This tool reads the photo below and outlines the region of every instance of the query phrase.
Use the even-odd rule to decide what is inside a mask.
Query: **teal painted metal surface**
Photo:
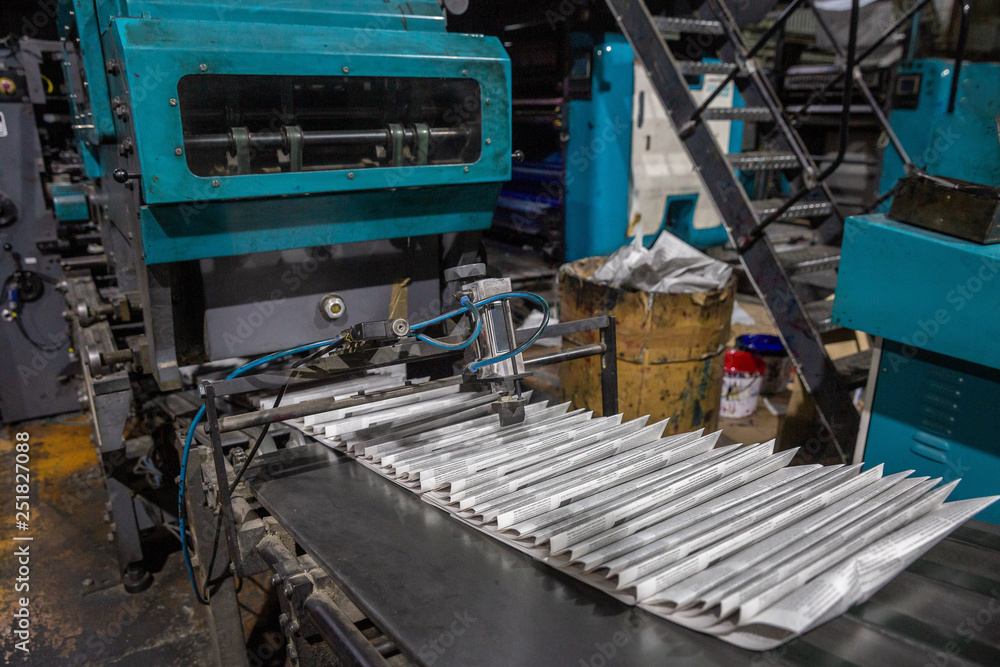
[[[900,66],[899,76],[920,75],[920,90],[916,108],[894,108],[889,121],[914,164],[931,174],[951,177],[987,185],[1000,186],[1000,145],[997,122],[1000,117],[1000,64],[963,62],[955,109],[952,114],[946,113],[952,80],[953,61],[934,59],[922,59]],[[902,162],[894,150],[886,148],[879,192],[887,193],[904,174]],[[887,211],[889,206],[887,201],[880,210]]]
[[[121,79],[128,82],[145,202],[155,204],[291,195],[309,193],[503,181],[510,179],[510,62],[498,39],[455,34],[433,34],[398,31],[382,34],[375,30],[288,25],[227,24],[223,31],[212,21],[117,19],[113,21],[113,50],[120,55],[123,69]],[[188,168],[185,157],[174,154],[183,143],[180,108],[167,103],[177,96],[177,82],[184,76],[201,74],[201,64],[212,74],[285,75],[327,75],[348,70],[350,76],[473,77],[480,85],[483,145],[480,159],[473,164],[412,167],[208,177],[196,177]]]
[[[832,319],[841,325],[883,337],[883,349],[875,385],[864,456],[866,468],[885,462],[887,473],[913,469],[920,475],[942,477],[947,481],[963,478],[952,497],[964,498],[1000,494],[1000,352],[995,342],[1000,336],[1000,246],[983,246],[913,227],[876,215],[847,218]],[[1000,507],[983,511],[977,518],[1000,524]]]
[[[891,220],[881,214],[848,218],[846,223],[832,320],[845,327],[862,331],[904,344],[909,349],[923,349],[994,368],[1000,368],[1000,323],[1000,245],[984,246],[924,230]]]
[[[89,214],[85,190],[82,184],[52,184],[51,190],[55,216],[59,222],[85,221],[89,219]]]
[[[603,42],[593,47],[592,56],[591,99],[570,101],[568,119],[570,135],[567,151],[565,185],[566,260],[571,261],[585,257],[611,253],[626,241],[631,142],[633,81],[633,51],[622,35],[606,34]]]
[[[76,46],[87,84],[86,92],[75,90],[75,78],[70,70],[71,62],[68,58],[63,61],[64,78],[68,88],[70,109],[75,123],[82,128],[74,130],[82,155],[87,176],[93,179],[100,176],[97,147],[100,143],[113,141],[115,132],[105,71],[105,64],[96,9],[93,0],[61,0],[58,9],[59,34],[66,40],[70,35],[70,26],[75,25],[79,40]],[[89,109],[82,109],[77,101],[83,93],[89,102]]]
[[[603,42],[593,48],[591,99],[571,101],[569,105],[570,140],[567,149],[566,188],[566,261],[613,252],[628,240],[628,196],[631,160],[632,100],[634,87],[633,50],[620,34],[606,34]],[[727,243],[728,236],[723,225],[705,229],[695,229],[692,223],[698,194],[668,196],[664,216],[657,232],[665,228],[695,247],[704,248]],[[738,152],[742,149],[743,123],[735,120],[731,125],[729,152]],[[735,90],[733,106],[746,106],[741,95]],[[643,238],[647,247],[655,241],[656,233]],[[694,91],[702,87],[704,76],[690,86]],[[617,142],[617,146],[605,148],[611,142]],[[720,62],[714,58],[705,62]]]
[[[1000,375],[1000,370],[904,346],[897,342],[885,341],[883,348],[865,451],[865,468],[884,463],[886,474],[915,469],[916,474],[942,478],[946,482],[962,478],[951,498],[960,499],[1000,494]],[[977,515],[977,519],[1000,524],[1000,508],[994,505]]]
[[[361,241],[483,229],[490,226],[500,183],[488,183],[386,191],[370,191],[294,198],[214,202],[176,206],[146,206],[139,208],[145,263],[151,264]]]
[[[122,0],[122,16],[138,18],[206,20],[228,23],[288,24],[360,28],[372,30],[445,31],[445,18],[438,3],[433,0],[384,1],[380,0],[342,0],[320,3],[313,0],[256,0],[244,3],[207,3],[203,0]]]
[[[725,244],[728,240],[727,232],[721,224],[710,228],[698,229],[693,226],[694,213],[699,194],[669,196],[667,199],[664,227],[673,234],[695,248],[706,248]]]

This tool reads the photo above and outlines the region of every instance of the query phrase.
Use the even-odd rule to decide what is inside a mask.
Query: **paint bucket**
[[[728,350],[725,355],[720,408],[720,416],[726,418],[742,418],[752,415],[756,410],[766,369],[763,359],[754,353],[741,350]]]
[[[792,363],[781,341],[777,336],[761,334],[747,334],[738,337],[736,341],[736,349],[753,353],[761,357],[766,365],[761,391],[762,395],[768,396],[780,393],[786,390],[789,381]]]

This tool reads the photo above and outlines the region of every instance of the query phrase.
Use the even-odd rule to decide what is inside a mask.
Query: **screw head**
[[[345,66],[342,69],[343,73],[345,74],[349,73],[349,67]]]
[[[175,155],[180,156],[181,156],[183,152],[182,148],[179,147],[175,149]]]
[[[207,64],[202,63],[199,66],[200,71],[205,72],[203,71],[207,71]]]
[[[468,70],[467,69],[463,69],[462,71],[462,75],[465,76],[469,75],[468,74]]]
[[[490,98],[486,98],[485,100],[485,104],[488,105],[492,104],[491,103],[491,99]]]
[[[170,98],[169,101],[170,106],[177,106],[177,99],[175,98]]]
[[[469,171],[469,168],[470,167],[466,166],[463,171],[466,173],[470,172]]]
[[[348,174],[348,178],[351,180],[353,180],[355,178],[355,174],[353,172],[349,172]]]
[[[212,183],[212,187],[216,187],[216,188],[220,186],[220,182],[217,180],[213,180]]]
[[[488,137],[485,141],[486,144],[489,145],[492,143],[491,139],[489,138]]]

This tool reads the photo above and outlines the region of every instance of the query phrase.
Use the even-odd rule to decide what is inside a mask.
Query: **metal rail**
[[[205,429],[209,435],[227,544],[236,572],[242,576],[246,571],[237,542],[234,510],[222,434],[329,411],[461,384],[470,379],[464,376],[452,376],[415,385],[409,384],[404,386],[341,399],[326,397],[289,405],[220,417],[218,399],[272,387],[291,381],[289,377],[274,372],[246,378],[247,382],[228,380],[202,382],[200,389],[206,411],[207,423]],[[532,359],[529,363],[534,366],[542,366],[600,354],[602,360],[601,381],[603,414],[618,414],[617,367],[617,353],[614,316],[600,317],[562,323],[548,328],[547,332],[554,336],[596,329],[600,335],[600,342],[572,350],[562,350]],[[332,380],[343,374],[344,369],[357,370],[386,364],[420,360],[441,355],[439,349],[424,355],[416,341],[405,340],[389,346],[334,353],[324,361],[330,370],[326,372],[316,364],[310,367],[314,379]],[[518,332],[517,341],[527,340],[536,330]]]
[[[326,146],[357,145],[389,146],[392,139],[390,129],[361,130],[301,131],[302,143],[309,147]],[[185,146],[189,149],[209,150],[214,149],[225,149],[235,153],[237,142],[232,131],[225,133],[196,135],[184,138]],[[250,147],[257,150],[280,148],[287,151],[291,143],[288,134],[282,131],[265,131],[246,133]],[[458,138],[467,139],[471,134],[469,129],[465,127],[455,128],[429,128],[431,142]],[[404,141],[416,141],[417,132],[409,128],[403,128],[402,135]]]

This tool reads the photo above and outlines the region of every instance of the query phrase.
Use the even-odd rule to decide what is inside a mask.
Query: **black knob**
[[[119,168],[112,171],[112,176],[115,181],[123,184],[127,183],[131,180],[136,180],[142,176],[138,173],[128,173],[125,169]]]
[[[521,162],[524,160],[525,156],[524,152],[520,150],[514,150],[511,156],[513,161],[517,162]]]

